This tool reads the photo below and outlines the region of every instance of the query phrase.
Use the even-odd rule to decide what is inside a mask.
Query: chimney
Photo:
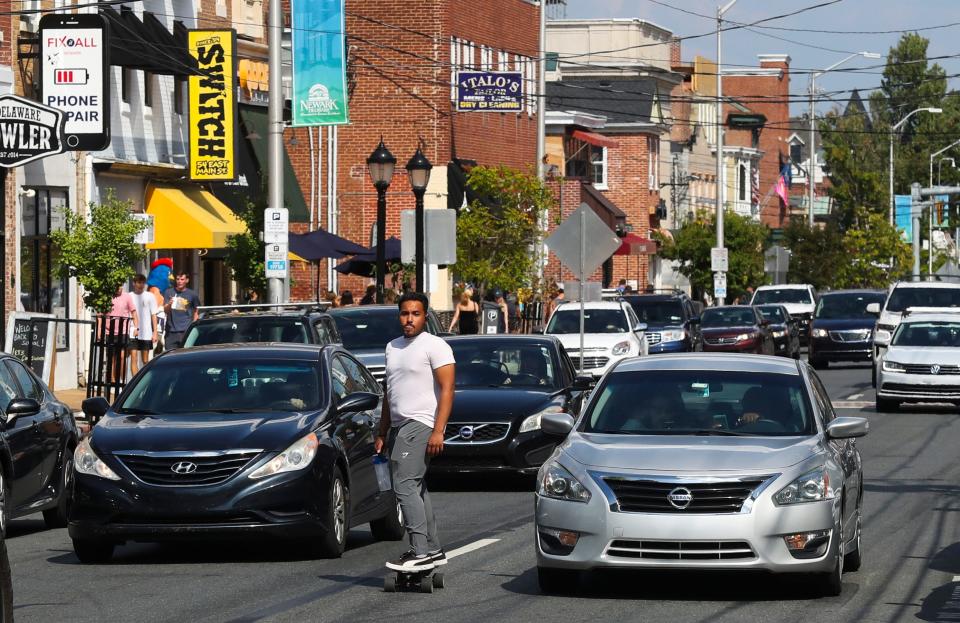
[[[670,61],[671,67],[675,67],[681,63],[681,43],[680,38],[674,37],[671,42],[671,54]]]

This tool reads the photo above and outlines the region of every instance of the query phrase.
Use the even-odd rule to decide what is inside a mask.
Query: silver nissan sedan
[[[867,434],[868,422],[864,418],[836,416],[822,382],[805,362],[767,356],[692,353],[663,355],[623,361],[602,378],[576,422],[567,413],[545,414],[541,422],[543,431],[567,437],[539,471],[535,504],[536,546],[539,585],[545,593],[566,593],[577,588],[580,572],[601,568],[719,570],[764,570],[776,573],[814,573],[820,593],[838,596],[844,571],[857,571],[861,562],[862,490],[861,458],[854,439]]]

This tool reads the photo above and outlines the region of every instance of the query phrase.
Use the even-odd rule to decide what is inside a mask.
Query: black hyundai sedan
[[[373,466],[374,434],[380,415],[381,387],[358,361],[338,346],[261,344],[237,346],[209,346],[172,351],[153,360],[128,385],[111,409],[102,398],[84,401],[86,414],[103,417],[75,452],[75,499],[68,530],[81,562],[103,562],[111,557],[115,545],[127,541],[157,541],[182,538],[239,537],[258,534],[302,540],[308,553],[324,557],[337,557],[343,552],[349,527],[369,521],[375,538],[394,540],[403,537],[402,519],[393,493],[379,491]]]
[[[876,316],[867,312],[866,307],[872,303],[879,303],[881,308],[886,298],[886,291],[868,290],[842,290],[822,294],[816,306],[811,325],[808,348],[808,360],[813,367],[822,369],[827,367],[831,361],[871,361],[873,343],[873,332]]]
[[[446,429],[443,453],[431,459],[430,471],[457,472],[496,471],[535,472],[562,439],[544,432],[540,425],[542,414],[564,412],[576,416],[584,392],[592,381],[591,377],[577,378],[573,365],[561,344],[554,336],[499,335],[447,337],[457,363],[454,404]]]

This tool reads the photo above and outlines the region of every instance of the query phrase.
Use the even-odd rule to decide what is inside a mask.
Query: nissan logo
[[[691,492],[686,488],[682,487],[678,487],[667,493],[667,499],[672,506],[681,510],[687,508],[692,501],[693,497]]]
[[[459,431],[459,436],[465,440],[469,440],[473,438],[474,434],[474,428],[471,426],[462,426]]]
[[[185,475],[190,474],[196,471],[198,466],[194,463],[186,461],[182,461],[175,464],[170,467],[171,471],[179,475]]]

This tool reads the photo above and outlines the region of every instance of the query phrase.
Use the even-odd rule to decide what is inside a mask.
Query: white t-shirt
[[[130,293],[132,299],[137,312],[139,324],[139,334],[135,336],[138,340],[152,340],[153,336],[153,325],[151,316],[156,315],[159,309],[155,296],[148,291],[144,291],[142,294]]]
[[[423,331],[412,340],[402,336],[391,341],[386,348],[386,374],[387,394],[392,426],[399,426],[409,420],[415,420],[432,428],[434,426],[440,391],[433,374],[434,370],[455,363],[452,349],[443,339]]]

